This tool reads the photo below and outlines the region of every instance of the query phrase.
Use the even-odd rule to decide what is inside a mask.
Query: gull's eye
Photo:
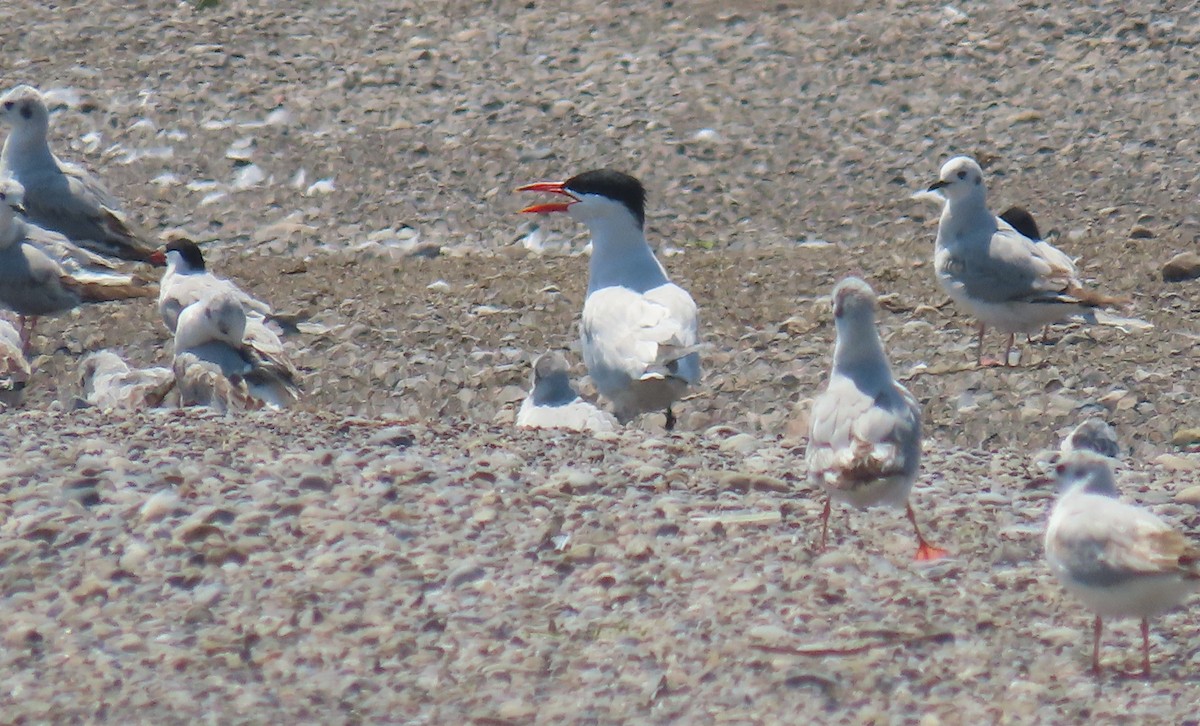
[[[967,174],[965,170],[960,170],[957,174],[958,179],[962,180],[966,178]]]
[[[4,108],[7,110],[11,110],[14,106],[14,102],[12,101],[6,101],[4,104]]]
[[[23,105],[20,112],[22,117],[26,119],[30,119],[33,114],[32,108],[28,105]]]

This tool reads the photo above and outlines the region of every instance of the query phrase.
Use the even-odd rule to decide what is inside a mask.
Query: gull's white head
[[[216,342],[227,344],[235,348],[240,348],[244,342],[246,323],[246,315],[241,303],[232,293],[223,291],[209,296],[188,306],[180,313],[175,334],[175,348],[177,353],[209,343]]]
[[[0,178],[0,207],[3,207],[2,213],[6,215],[10,215],[14,212],[24,215],[25,211],[23,207],[25,189],[17,180],[10,178]]]
[[[533,382],[533,391],[534,403],[540,405],[557,405],[569,403],[578,396],[570,384],[569,373],[569,366],[564,356],[555,350],[541,355],[534,363]]]
[[[633,176],[609,169],[600,169],[582,173],[562,182],[541,182],[522,186],[516,191],[536,191],[552,193],[567,197],[571,201],[535,205],[522,209],[522,213],[545,214],[563,212],[591,227],[596,224],[627,222],[640,230],[644,227],[646,193],[643,184]]]
[[[25,215],[25,210],[23,206],[24,190],[23,186],[15,180],[10,178],[0,178],[0,244],[6,247],[15,242],[24,235],[17,223],[18,215]]]
[[[957,200],[975,197],[982,199],[986,196],[982,169],[974,159],[964,156],[959,156],[951,159],[942,166],[939,176],[939,180],[929,187],[928,191],[941,193],[952,203]]]
[[[1064,455],[1079,450],[1086,450],[1097,453],[1115,460],[1120,457],[1120,448],[1116,433],[1112,426],[1100,418],[1093,417],[1085,421],[1073,430],[1063,442],[1060,449]]]
[[[30,134],[44,136],[48,127],[49,112],[41,94],[33,87],[26,85],[18,85],[0,97],[0,115],[12,128],[14,134],[25,136]]]
[[[1110,460],[1103,455],[1084,449],[1078,449],[1064,455],[1054,469],[1061,494],[1079,490],[1088,493],[1111,497],[1119,496]]]
[[[855,277],[851,277],[843,280],[836,285],[832,294],[831,299],[835,323],[840,327],[847,324],[874,324],[876,309],[876,295],[867,282]]]

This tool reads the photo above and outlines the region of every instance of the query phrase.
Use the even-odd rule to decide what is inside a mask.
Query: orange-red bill
[[[569,205],[574,202],[568,203],[548,203],[533,205],[523,209],[518,213],[529,214],[547,214],[559,212],[567,212]]]
[[[519,187],[516,191],[521,192],[532,191],[545,192],[570,195],[565,189],[564,182],[554,182],[546,181],[544,182],[536,182]]]
[[[537,182],[518,187],[517,192],[546,192],[561,195],[570,198],[571,202],[548,203],[533,205],[521,210],[520,213],[537,214],[546,214],[562,212],[566,212],[570,204],[579,200],[565,188],[565,182],[558,182]]]

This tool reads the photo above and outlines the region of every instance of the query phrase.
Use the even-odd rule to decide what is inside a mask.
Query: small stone
[[[1196,505],[1200,505],[1200,485],[1196,485],[1181,490],[1175,494],[1174,499],[1176,502]]]
[[[1154,463],[1158,464],[1168,471],[1190,471],[1200,468],[1200,462],[1190,458],[1171,454],[1162,454],[1154,459]]]
[[[1151,239],[1155,237],[1153,231],[1146,227],[1141,225],[1136,225],[1131,228],[1129,235],[1131,239]]]
[[[1200,444],[1200,427],[1193,427],[1191,428],[1184,428],[1176,431],[1172,437],[1171,443],[1175,446],[1183,447]]]
[[[1193,252],[1184,252],[1176,255],[1163,265],[1162,272],[1164,282],[1179,282],[1194,279],[1200,277],[1200,254]]]

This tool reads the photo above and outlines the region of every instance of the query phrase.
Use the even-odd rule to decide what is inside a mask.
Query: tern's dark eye
[[[4,104],[4,108],[7,110],[11,110],[12,109],[14,105],[14,101],[6,101]]]
[[[967,174],[965,170],[960,170],[957,174],[958,179],[962,180],[966,178]]]

